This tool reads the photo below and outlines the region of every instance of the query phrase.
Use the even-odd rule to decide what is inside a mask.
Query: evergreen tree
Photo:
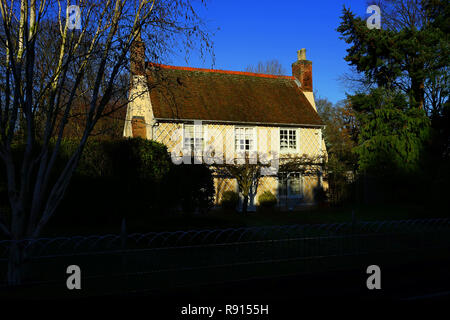
[[[359,127],[358,144],[355,150],[358,156],[358,165],[361,172],[384,179],[383,189],[394,180],[408,186],[408,190],[413,193],[414,186],[408,182],[413,181],[422,192],[421,196],[426,198],[424,191],[437,193],[442,191],[444,184],[434,186],[434,190],[423,190],[423,185],[449,173],[448,167],[450,139],[448,127],[449,61],[450,53],[449,38],[450,5],[448,0],[380,0],[377,4],[381,7],[382,29],[368,29],[364,19],[356,16],[348,9],[344,7],[341,23],[337,30],[349,46],[345,60],[355,69],[365,82],[364,91],[348,96],[351,106],[355,113]]]
[[[415,172],[419,169],[424,143],[429,138],[430,132],[429,120],[423,110],[409,107],[405,95],[401,92],[383,88],[371,89],[370,94],[357,94],[351,97],[352,106],[357,115],[358,121],[361,125],[359,137],[359,143],[355,150],[359,156],[359,167],[361,171],[379,176],[387,176],[408,174]]]
[[[447,86],[441,83],[444,76],[444,83],[448,84],[448,71],[450,52],[448,36],[450,15],[449,2],[444,0],[414,1],[414,9],[409,9],[401,3],[409,0],[382,1],[391,14],[386,17],[390,23],[386,23],[387,28],[377,29],[368,29],[365,20],[356,16],[348,9],[344,7],[341,23],[337,30],[342,34],[341,38],[351,45],[347,50],[345,60],[359,72],[365,75],[366,81],[375,86],[401,90],[408,95],[410,106],[415,107],[427,108],[431,111],[432,101],[426,101],[425,84],[439,84],[441,90],[448,90]],[[408,16],[412,15],[413,11],[416,18],[398,22],[399,16],[404,15]],[[443,103],[433,107],[441,108]],[[398,15],[394,17],[392,12]],[[433,100],[430,96],[427,100]]]

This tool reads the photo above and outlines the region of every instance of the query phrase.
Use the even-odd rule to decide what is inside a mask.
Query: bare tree
[[[236,179],[238,186],[239,192],[242,196],[243,201],[242,210],[243,214],[247,213],[249,199],[251,195],[256,195],[261,174],[261,169],[269,166],[266,159],[256,153],[245,152],[242,158],[237,158],[234,164],[225,163],[221,165],[219,164],[214,165],[215,174]]]
[[[300,155],[287,155],[281,158],[280,159],[280,172],[299,172],[303,174],[307,173],[309,174],[318,175],[323,173],[326,163],[327,159],[326,155],[312,155],[314,156],[304,154]]]
[[[245,70],[245,72],[259,73],[263,74],[278,75],[285,75],[286,73],[285,69],[284,69],[279,61],[275,59],[264,62],[258,62],[257,66],[252,65],[248,65]]]
[[[377,0],[373,1],[367,1],[367,6],[375,4],[380,8],[382,15],[382,20],[383,28],[391,30],[400,31],[404,29],[421,29],[429,22],[429,18],[426,13],[423,7],[423,1],[419,0]]]
[[[58,206],[62,199],[88,139],[99,119],[104,115],[105,107],[119,101],[122,106],[127,90],[128,65],[130,48],[139,36],[149,44],[146,54],[153,61],[160,61],[164,55],[182,47],[187,55],[190,49],[199,49],[202,54],[211,52],[211,44],[203,23],[190,0],[173,1],[169,0],[87,0],[79,2],[81,28],[73,30],[72,20],[66,17],[70,1],[52,0],[0,0],[0,12],[2,16],[2,24],[0,28],[0,82],[0,158],[4,166],[11,213],[0,222],[0,230],[13,241],[10,250],[7,278],[10,285],[21,284],[23,266],[28,254],[19,241],[38,237]],[[75,105],[87,106],[78,146],[62,170],[57,172],[55,166],[65,129]],[[23,146],[23,151],[17,159],[15,149],[18,144]]]

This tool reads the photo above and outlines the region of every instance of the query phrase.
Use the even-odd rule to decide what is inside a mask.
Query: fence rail
[[[62,266],[73,264],[88,266],[83,272],[90,277],[103,277],[111,275],[145,274],[154,272],[218,267],[223,266],[261,263],[320,257],[331,257],[383,252],[392,252],[441,247],[450,247],[450,219],[420,219],[410,220],[279,226],[165,232],[159,232],[107,235],[27,239],[15,242],[27,249],[28,259],[28,283],[56,281],[55,275],[61,275]],[[0,285],[4,278],[1,273],[5,273],[9,249],[15,241],[3,239],[0,243]]]
[[[212,245],[270,240],[285,240],[310,237],[321,237],[363,234],[367,235],[372,234],[405,233],[450,230],[450,219],[442,218],[440,219],[427,219],[357,222],[353,223],[349,222],[328,224],[289,225],[279,226],[250,227],[219,229],[211,229],[165,232],[133,233],[62,237],[15,240],[0,240],[0,260],[7,258],[10,246],[14,242],[25,248],[30,250],[30,255],[34,257],[40,257],[65,254],[93,253],[97,252],[121,250],[180,247]]]

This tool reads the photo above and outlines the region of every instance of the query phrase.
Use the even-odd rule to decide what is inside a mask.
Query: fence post
[[[351,226],[351,230],[352,234],[354,234],[355,228],[355,212],[353,208],[352,210]]]
[[[356,210],[352,209],[351,228],[351,235],[350,233],[351,241],[351,252],[354,253],[356,252],[359,253],[356,249],[358,246],[358,240],[356,239],[355,230],[356,219],[355,215],[355,211]]]
[[[129,273],[127,269],[126,252],[125,253],[126,248],[127,236],[126,223],[126,219],[124,218],[122,219],[120,236],[121,240],[121,249],[123,250],[121,255],[122,257],[122,271],[125,276],[126,282],[127,283],[129,283],[128,273]],[[126,292],[127,294],[126,284],[123,289],[125,294]]]
[[[122,220],[121,227],[121,231],[120,235],[121,239],[121,248],[125,250],[126,248],[127,235],[126,224],[126,220],[124,217]]]

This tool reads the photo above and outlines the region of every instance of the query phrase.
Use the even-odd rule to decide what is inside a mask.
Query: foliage
[[[90,141],[63,202],[52,225],[64,225],[64,220],[69,218],[76,223],[99,225],[108,221],[113,221],[118,224],[122,218],[135,219],[141,219],[143,215],[167,214],[169,210],[180,207],[186,212],[206,212],[213,205],[214,189],[213,181],[210,170],[204,165],[174,165],[171,161],[166,146],[154,141],[138,138],[133,138],[114,141]],[[70,149],[77,146],[67,139],[61,148],[70,154]]]
[[[365,20],[356,16],[349,10],[344,8],[338,31],[349,46],[345,59],[359,74],[365,85],[363,91],[357,92],[348,98],[359,127],[357,145],[354,149],[358,158],[359,173],[364,175],[357,178],[357,184],[365,190],[365,199],[370,194],[379,200],[426,201],[437,198],[448,187],[444,184],[434,182],[441,177],[449,178],[445,163],[449,161],[450,135],[448,129],[448,103],[450,43],[449,39],[450,3],[445,0],[426,0],[420,1],[398,0],[381,0],[377,2],[383,13],[381,30],[367,28]],[[373,192],[376,188],[384,194]],[[424,189],[424,184],[430,187]]]
[[[355,167],[356,158],[353,149],[357,143],[359,131],[357,120],[348,100],[341,101],[334,105],[325,98],[319,98],[316,102],[317,110],[325,125],[323,132],[323,136],[326,145],[328,156],[338,158],[348,166],[349,170]]]
[[[236,210],[236,208],[239,202],[239,195],[237,192],[231,191],[225,191],[222,195],[221,204],[224,209],[229,210]]]
[[[314,199],[315,203],[322,205],[326,203],[327,199],[327,194],[325,190],[322,185],[319,185],[315,187],[313,191]]]
[[[344,202],[348,201],[352,196],[352,184],[355,174],[355,172],[349,169],[347,165],[336,156],[333,155],[329,157],[326,166],[326,173],[325,177],[328,183],[327,198],[330,203],[334,205],[342,204]]]
[[[325,168],[325,177],[328,182],[328,199],[331,203],[336,205],[345,201],[349,198],[351,186],[349,176],[353,176],[357,166],[358,157],[354,150],[357,143],[359,132],[359,127],[353,110],[351,109],[349,101],[346,100],[334,105],[325,98],[319,98],[316,102],[318,112],[325,124],[323,131],[323,135],[327,149],[328,155]]]
[[[128,179],[132,182],[139,181],[149,181],[160,182],[162,178],[166,175],[170,169],[170,160],[166,146],[155,141],[139,138],[130,138],[114,141],[105,142],[105,149],[112,163],[113,176]]]
[[[379,175],[403,174],[415,172],[419,167],[424,143],[430,136],[429,121],[422,109],[409,108],[405,95],[399,92],[379,88],[371,90],[369,95],[359,94],[351,97],[352,105],[357,114],[358,119],[361,125],[359,139],[359,144],[355,149],[359,156],[359,167],[362,171]]]
[[[382,9],[386,14],[382,16],[385,21],[382,29],[368,29],[365,20],[354,15],[350,10],[344,8],[341,23],[338,29],[346,43],[351,44],[347,51],[346,61],[360,73],[364,74],[366,81],[380,87],[400,90],[407,95],[410,106],[415,107],[424,107],[428,110],[432,107],[439,109],[442,105],[434,105],[425,95],[427,88],[423,87],[425,83],[436,82],[436,78],[448,80],[448,71],[450,52],[448,36],[448,17],[450,4],[446,1],[418,1],[411,5],[405,6],[402,0],[386,1]],[[428,86],[429,89],[445,89],[445,85],[439,88]],[[387,12],[398,12],[390,16]],[[447,22],[441,19],[447,16]]]
[[[264,208],[274,208],[277,203],[277,199],[275,195],[271,192],[269,191],[265,191],[258,197],[259,205]]]
[[[187,213],[191,213],[197,211],[204,213],[210,210],[214,203],[214,196],[215,192],[212,174],[208,167],[203,164],[187,165],[189,164],[183,164],[179,165],[174,165],[171,170],[166,188],[164,188],[168,194],[165,196],[169,202],[172,201],[179,201],[184,212]]]
[[[171,162],[165,146],[153,141],[136,138],[118,140],[106,141],[91,140],[87,144],[79,165],[60,208],[55,215],[55,220],[53,224],[64,224],[63,220],[69,217],[79,223],[84,220],[84,224],[99,224],[106,221],[120,221],[123,217],[132,218],[143,214],[147,214],[153,204],[160,202],[160,192],[164,192],[161,187],[161,180],[168,175],[171,168]],[[77,148],[77,143],[67,138],[61,146],[61,163],[65,162],[65,157],[73,152],[73,148]]]

